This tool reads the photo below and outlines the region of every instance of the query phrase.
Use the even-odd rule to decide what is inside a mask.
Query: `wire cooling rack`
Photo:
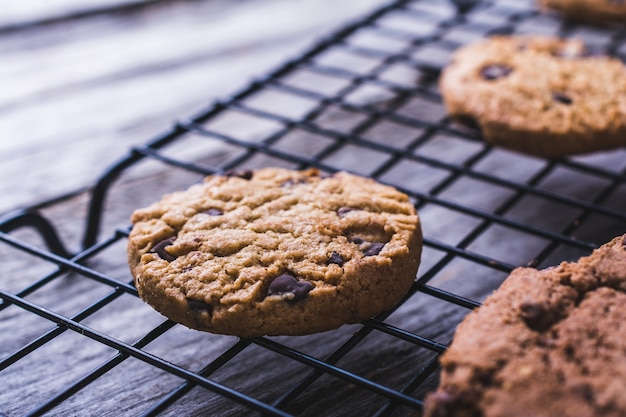
[[[307,52],[198,115],[180,123],[146,145],[135,148],[102,176],[89,195],[75,203],[79,214],[61,216],[54,203],[4,216],[0,224],[0,256],[5,267],[0,282],[0,415],[219,415],[328,416],[337,415],[408,416],[421,409],[423,398],[437,384],[438,360],[461,319],[495,289],[515,266],[544,267],[589,253],[593,248],[626,231],[626,151],[618,150],[562,160],[532,158],[485,145],[477,131],[456,124],[446,116],[437,87],[438,74],[458,46],[497,33],[538,33],[577,37],[624,60],[626,54],[624,27],[592,27],[563,22],[559,16],[540,13],[532,2],[519,0],[467,1],[397,1],[329,36]],[[158,200],[163,193],[183,188],[205,175],[236,168],[254,168],[273,165],[293,168],[316,167],[328,172],[347,170],[393,185],[410,195],[421,215],[425,238],[422,264],[415,284],[398,308],[363,323],[311,336],[242,339],[193,331],[164,319],[137,298],[126,264],[125,250],[129,213],[117,207],[139,207]],[[54,223],[55,217],[85,221],[82,250],[68,250],[63,225]]]

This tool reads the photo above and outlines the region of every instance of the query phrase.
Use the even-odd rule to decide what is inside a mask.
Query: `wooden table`
[[[529,1],[494,0],[464,20],[447,2],[414,0],[400,13],[391,12],[269,82],[264,76],[347,22],[387,3],[379,0],[186,0],[114,0],[50,2],[38,8],[7,0],[0,0],[0,51],[2,55],[0,107],[0,213],[5,219],[17,210],[33,206],[52,223],[68,252],[79,257],[69,259],[50,252],[38,233],[28,226],[0,236],[0,289],[7,299],[0,307],[0,416],[43,415],[67,416],[206,415],[250,415],[261,409],[303,416],[411,415],[437,380],[437,355],[446,348],[459,321],[501,283],[512,267],[527,265],[544,267],[589,253],[592,248],[626,231],[626,149],[555,161],[533,158],[485,145],[477,132],[448,120],[436,88],[437,69],[444,65],[455,46],[486,35],[476,28],[510,26],[518,32],[576,35],[597,46],[611,45],[620,58],[626,57],[625,29],[563,24],[558,16],[539,14]],[[221,170],[233,165],[249,168],[271,165],[347,169],[400,187],[412,196],[423,220],[425,246],[415,293],[388,317],[316,335],[245,340],[193,331],[170,323],[135,296],[126,262],[125,237],[131,211],[201,179],[203,170]],[[94,185],[109,166],[147,151],[142,145],[173,129],[176,122],[186,130],[155,159],[140,157],[112,179],[105,201],[96,245],[81,253]],[[187,122],[219,99],[215,114],[194,125]],[[250,84],[260,86],[256,92],[233,100],[230,95]],[[186,168],[163,162],[168,156],[189,162]]]
[[[106,168],[124,155],[131,146],[144,143],[180,118],[188,117],[216,99],[225,97],[311,45],[314,40],[383,2],[379,0],[296,0],[244,1],[212,0],[208,1],[104,0],[85,2],[74,0],[47,2],[14,2],[3,0],[0,21],[1,84],[0,107],[0,175],[7,180],[0,182],[0,213],[80,191],[93,184]]]

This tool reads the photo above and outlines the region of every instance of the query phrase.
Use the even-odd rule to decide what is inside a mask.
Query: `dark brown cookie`
[[[448,113],[460,120],[471,120],[480,127],[485,140],[493,144],[528,154],[545,157],[560,157],[626,146],[626,67],[620,60],[593,53],[577,40],[535,36],[501,36],[463,47],[456,52],[440,78],[440,88]]]
[[[514,270],[501,287],[459,325],[451,345],[441,359],[442,373],[439,389],[426,398],[425,417],[557,417],[620,417],[626,415],[626,279],[626,235],[613,240],[575,263],[563,263],[555,268],[543,270],[521,268]]]
[[[545,10],[555,10],[561,13],[565,17],[574,20],[589,22],[602,23],[609,21],[618,22],[626,22],[626,0],[538,0],[539,6]]]
[[[414,207],[405,194],[369,179],[343,172],[330,176],[320,176],[317,170],[295,171],[276,168],[267,168],[254,171],[235,172],[208,177],[204,183],[164,197],[161,201],[134,213],[128,247],[130,265],[140,297],[166,316],[191,328],[239,336],[290,335],[318,332],[364,320],[392,307],[405,295],[415,279],[421,252],[421,228]]]

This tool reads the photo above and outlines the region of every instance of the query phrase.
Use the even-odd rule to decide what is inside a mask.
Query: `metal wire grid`
[[[53,412],[110,371],[121,368],[132,358],[179,378],[175,388],[163,391],[149,407],[132,413],[147,416],[165,414],[197,387],[242,405],[244,410],[279,416],[308,413],[294,405],[319,379],[330,376],[380,399],[368,413],[372,415],[407,415],[421,408],[423,396],[437,377],[437,358],[445,349],[455,322],[449,323],[449,333],[425,335],[406,323],[394,321],[394,310],[365,322],[326,355],[318,356],[293,347],[278,338],[235,339],[199,370],[172,362],[146,349],[148,345],[167,336],[178,325],[164,320],[130,343],[84,324],[89,317],[98,314],[124,295],[137,296],[133,284],[90,266],[89,261],[127,239],[128,226],[117,223],[110,232],[102,232],[107,198],[122,176],[147,160],[202,175],[274,163],[301,168],[312,166],[331,172],[346,168],[393,185],[410,195],[425,220],[425,254],[417,281],[398,308],[409,307],[420,293],[462,309],[464,315],[513,268],[522,262],[541,267],[575,254],[583,254],[626,230],[626,213],[623,209],[626,163],[623,151],[557,161],[543,161],[493,149],[482,142],[479,132],[457,125],[444,115],[436,79],[449,54],[461,44],[496,33],[544,32],[582,36],[624,60],[626,31],[620,28],[596,29],[559,22],[558,17],[541,15],[531,2],[509,1],[457,2],[458,8],[440,1],[397,1],[333,34],[306,53],[197,116],[175,125],[171,130],[142,147],[135,148],[100,178],[90,198],[82,250],[72,255],[49,222],[36,211],[26,210],[6,216],[0,224],[2,243],[55,268],[17,291],[0,290],[0,312],[16,308],[51,322],[55,325],[0,359],[0,376],[69,330],[109,348],[115,353],[86,373],[54,389],[54,393],[24,412],[30,416]],[[212,377],[254,347],[277,354],[282,362],[299,363],[305,370],[268,401],[221,383]],[[342,366],[342,361],[375,333],[406,342],[415,349],[433,352],[413,364],[412,376],[393,386]],[[97,283],[107,290],[94,302],[69,315],[35,303],[30,297],[70,272]],[[495,282],[476,293],[470,290],[476,283],[457,289],[439,278],[453,273],[472,275],[456,264],[479,268],[477,274],[498,276]],[[227,147],[226,157],[203,160],[181,155],[175,145],[188,139]],[[488,208],[456,197],[458,184],[480,184],[490,190],[505,190]],[[523,235],[519,257],[494,256],[484,247],[496,240]],[[430,211],[439,222],[466,220],[464,230],[453,238],[430,231],[426,220]],[[538,209],[563,210],[548,224],[535,224],[517,212]],[[234,114],[261,128],[241,135],[232,127],[221,129],[222,122]],[[15,237],[12,231],[33,227],[47,244],[43,247]],[[372,134],[388,126],[401,132],[394,140]],[[295,132],[307,139],[304,152],[289,144]],[[508,168],[522,166],[529,174],[507,176]],[[424,169],[428,170],[427,181],[418,187]],[[279,95],[288,104],[273,107]],[[326,82],[311,82],[311,77],[322,77]],[[304,83],[297,81],[301,74],[306,74]],[[527,201],[542,201],[536,207]]]

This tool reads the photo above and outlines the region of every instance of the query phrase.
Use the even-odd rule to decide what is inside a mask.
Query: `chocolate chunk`
[[[511,67],[503,64],[492,64],[486,66],[482,68],[480,72],[482,77],[486,80],[496,80],[508,76],[513,70]]]
[[[373,256],[379,254],[385,244],[384,243],[372,242],[374,243],[370,243],[368,247],[363,250],[364,257],[365,256]]]
[[[176,238],[175,236],[163,240],[154,245],[150,252],[156,253],[164,260],[170,262],[177,258],[173,255],[164,250],[166,247],[172,245]]]
[[[340,266],[343,266],[344,262],[344,260],[340,253],[336,253],[338,252],[333,251],[327,262],[327,264],[336,264]]]
[[[562,93],[557,92],[553,92],[552,96],[554,100],[563,104],[569,105],[573,103],[573,100],[568,96]]]
[[[224,175],[228,177],[236,177],[244,179],[249,180],[253,177],[253,171],[251,170],[240,170],[232,169],[225,172]]]
[[[202,301],[187,299],[187,303],[190,310],[199,311],[206,311],[210,314],[212,313],[212,309],[213,309],[212,305]]]
[[[209,215],[210,216],[218,216],[223,215],[223,211],[217,208],[211,208],[207,210],[202,213]]]
[[[356,208],[344,206],[337,209],[337,213],[339,217],[343,217],[344,216],[348,213],[357,209],[354,209]]]
[[[520,306],[520,316],[525,323],[530,329],[540,332],[545,331],[558,321],[559,317],[557,312],[556,312],[544,303],[540,303],[532,301],[523,301]]]
[[[297,301],[305,298],[314,287],[310,282],[302,280],[298,280],[290,274],[282,274],[274,279],[271,283],[268,290],[268,295],[294,294],[290,301]]]
[[[354,236],[349,238],[349,241],[358,245],[360,250],[362,251],[364,256],[371,256],[379,254],[382,249],[385,245],[385,243],[375,242],[370,242],[356,236]]]

